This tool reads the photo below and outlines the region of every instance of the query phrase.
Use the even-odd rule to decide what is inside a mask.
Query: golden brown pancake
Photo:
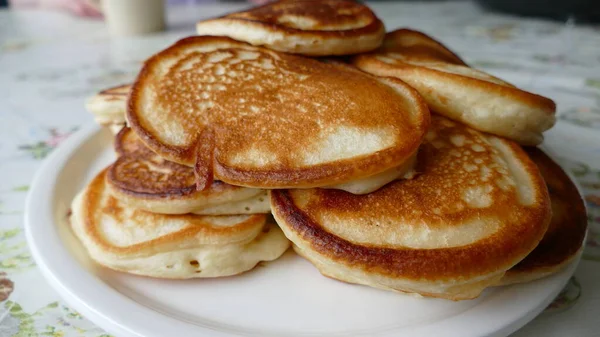
[[[525,149],[531,158],[537,165],[548,187],[552,208],[552,219],[548,229],[539,245],[523,260],[507,272],[500,282],[501,285],[526,282],[545,277],[561,270],[573,260],[582,249],[587,226],[587,218],[584,202],[575,185],[561,167],[550,158],[540,149],[534,147],[530,147]]]
[[[387,34],[382,47],[375,52],[356,56],[352,60],[353,64],[364,71],[380,76],[391,76],[401,79],[419,91],[433,111],[468,125],[475,129],[511,139],[525,145],[537,145],[543,141],[542,133],[554,125],[556,105],[552,100],[520,89],[486,73],[469,67],[456,55],[436,40],[422,33],[406,29],[400,29]]]
[[[312,59],[281,53],[235,41],[227,37],[187,37],[149,59],[145,64],[132,89],[128,109],[128,120],[132,129],[151,150],[168,160],[194,167],[199,188],[208,188],[214,178],[233,185],[260,188],[300,188],[330,186],[368,178],[405,164],[412,160],[429,124],[429,111],[416,91],[397,79],[376,78],[349,67],[323,63]]]
[[[274,50],[291,53],[318,56],[355,54],[372,50],[380,46],[385,34],[385,28],[383,24],[368,7],[354,1],[340,0],[300,0],[298,1],[278,1],[244,11],[226,15],[222,17],[199,22],[196,27],[198,35],[225,36],[254,45],[267,47]]]
[[[179,279],[226,276],[238,274],[251,269],[260,261],[271,261],[281,256],[289,246],[289,242],[277,227],[268,222],[265,214],[218,216],[203,216],[191,214],[177,215],[164,215],[131,208],[121,202],[110,193],[105,183],[106,170],[102,172],[73,200],[71,222],[74,232],[93,260],[109,268],[134,274],[163,278],[172,278]]]
[[[87,100],[86,107],[94,116],[97,123],[104,126],[112,126],[117,125],[122,126],[126,124],[126,102],[131,86],[130,84],[126,84],[107,89],[100,92]]]
[[[432,124],[425,141],[419,151],[417,168],[419,173],[414,179],[395,181],[370,194],[356,195],[334,190],[315,189],[271,191],[271,204],[273,215],[288,238],[294,243],[296,251],[315,265],[322,274],[339,280],[385,289],[456,300],[476,298],[485,287],[496,284],[508,270],[530,253],[543,237],[551,217],[549,196],[543,180],[536,166],[516,143],[491,135],[487,135],[440,116],[432,116]]]
[[[216,180],[207,190],[197,190],[195,184],[195,176],[192,168],[165,160],[148,149],[130,129],[126,127],[120,131],[115,140],[115,148],[119,157],[114,164],[109,167],[107,173],[107,186],[114,195],[129,207],[145,210],[150,212],[168,214],[179,214],[190,213],[219,215],[224,214],[247,214],[266,213],[270,212],[267,193],[263,190],[234,186]],[[246,202],[242,207],[232,207],[239,202]]]

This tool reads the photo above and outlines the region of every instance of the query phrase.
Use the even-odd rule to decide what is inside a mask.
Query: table
[[[237,9],[245,5],[214,5],[170,7],[168,13],[169,30],[163,33],[133,38],[110,39],[102,22],[75,18],[62,13],[34,11],[0,11],[0,178],[0,246],[0,336],[109,336],[65,305],[43,279],[29,253],[23,233],[23,207],[29,184],[41,161],[68,136],[83,125],[93,123],[92,118],[83,108],[85,98],[106,87],[131,81],[145,58],[183,36],[193,34],[194,21]],[[371,5],[390,29],[406,26],[422,30],[445,42],[472,65],[557,100],[559,124],[549,133],[548,139],[563,165],[575,175],[584,190],[589,212],[590,227],[584,258],[573,279],[546,312],[513,335],[518,337],[535,336],[598,336],[600,305],[600,28],[512,17],[485,13],[469,2],[379,3]]]

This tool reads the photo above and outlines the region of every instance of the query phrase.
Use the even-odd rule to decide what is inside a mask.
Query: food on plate
[[[197,35],[225,36],[241,41],[283,52],[316,56],[346,55],[369,51],[374,49],[381,45],[385,32],[384,25],[367,6],[353,1],[343,0],[302,0],[298,1],[278,1],[244,11],[229,14],[222,17],[201,21],[196,24]]]
[[[127,99],[130,89],[130,84],[121,85],[103,90],[88,99],[86,103],[86,109],[93,114],[96,122],[101,125],[113,128],[118,132],[126,123],[126,105]]]
[[[554,125],[556,105],[552,100],[520,89],[487,73],[471,68],[445,46],[425,34],[407,29],[400,29],[388,33],[381,48],[371,53],[359,55],[353,58],[352,63],[362,70],[380,76],[391,76],[401,79],[419,91],[432,111],[470,126],[475,129],[511,139],[523,145],[537,145],[543,141],[542,133]]]
[[[575,185],[561,167],[556,163],[541,150],[533,147],[525,148],[525,149],[540,171],[548,187],[552,208],[552,218],[548,229],[538,246],[524,259],[508,271],[500,281],[502,285],[527,282],[542,278],[560,271],[566,267],[583,249],[584,240],[587,228],[587,216],[584,202]]]
[[[554,125],[556,105],[552,100],[523,90],[489,74],[469,67],[459,56],[427,34],[403,28],[385,34],[384,25],[366,5],[346,0],[300,0],[276,2],[196,23],[198,35],[182,39],[148,59],[133,84],[105,89],[86,103],[98,123],[120,130],[115,138],[116,160],[89,183],[73,202],[72,226],[94,261],[115,270],[162,278],[218,277],[237,274],[253,268],[258,262],[275,260],[291,245],[324,275],[338,280],[382,289],[453,300],[476,299],[487,287],[530,281],[555,273],[577,258],[585,237],[586,215],[582,198],[568,176],[540,149],[520,146],[541,144],[544,132]]]
[[[431,126],[424,143],[419,150],[417,170],[419,174],[413,179],[395,181],[368,195],[355,195],[341,191],[320,189],[274,190],[271,194],[271,206],[274,218],[294,245],[294,249],[318,268],[321,273],[332,278],[379,288],[457,300],[476,298],[486,287],[496,284],[508,270],[524,258],[535,248],[546,232],[551,217],[550,202],[545,184],[536,166],[518,144],[495,136],[485,134],[440,116],[433,116]]]
[[[115,140],[115,148],[119,158],[107,169],[106,183],[111,193],[127,206],[156,213],[169,214],[177,214],[192,213],[208,215],[253,214],[260,213],[270,213],[270,208],[267,191],[230,185],[216,180],[209,189],[201,190],[196,189],[194,172],[192,168],[165,160],[148,149],[130,129],[126,127],[120,131]]]
[[[277,52],[235,41],[228,38],[200,36],[186,38],[150,58],[145,64],[132,88],[129,100],[127,119],[132,130],[152,150],[167,160],[194,167],[199,189],[209,188],[214,179],[233,185],[266,189],[322,187],[335,188],[339,185],[373,178],[384,184],[378,175],[392,170],[393,175],[387,175],[387,180],[412,175],[412,162],[429,123],[429,111],[417,92],[398,79],[372,77],[350,67]]]
[[[246,215],[208,216],[191,214],[173,215],[158,214],[129,207],[111,194],[106,184],[106,169],[94,178],[74,200],[72,206],[71,224],[74,232],[93,260],[109,268],[134,274],[154,277],[179,279],[230,276],[250,270],[259,262],[275,260],[285,252],[290,244],[279,228],[267,219],[267,215],[262,214]]]

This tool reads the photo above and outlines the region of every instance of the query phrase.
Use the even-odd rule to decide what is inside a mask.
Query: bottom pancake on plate
[[[587,219],[585,205],[575,185],[561,167],[556,163],[541,150],[537,148],[525,148],[531,159],[535,162],[547,184],[550,196],[552,208],[552,218],[548,229],[539,245],[523,260],[508,271],[500,281],[501,285],[527,282],[548,276],[561,270],[569,264],[582,250],[587,227]]]
[[[339,280],[380,288],[456,300],[476,298],[486,287],[497,284],[506,271],[523,259],[537,246],[547,229],[551,215],[549,195],[543,180],[534,163],[516,143],[479,132],[445,118],[432,116],[432,124],[425,141],[419,150],[416,178],[409,180],[395,181],[372,193],[365,195],[355,195],[341,191],[321,189],[291,190],[272,190],[271,195],[271,206],[274,217],[288,238],[294,243],[296,251],[315,265],[322,274]]]
[[[241,273],[251,269],[260,261],[271,261],[282,255],[289,246],[289,242],[278,227],[267,219],[266,215],[203,216],[191,214],[179,215],[169,215],[157,214],[128,207],[110,193],[105,181],[106,170],[96,176],[93,180],[73,201],[71,223],[73,230],[90,255],[96,262],[109,268],[134,274],[163,278],[174,278],[178,279],[227,276]]]
[[[192,168],[165,160],[146,147],[130,128],[125,127],[115,138],[115,148],[119,158],[109,168],[107,174],[107,184],[112,194],[129,207],[165,214],[178,214],[191,213],[207,215],[253,214],[270,212],[268,192],[264,190],[230,185],[217,180],[206,190],[197,190],[194,172]]]

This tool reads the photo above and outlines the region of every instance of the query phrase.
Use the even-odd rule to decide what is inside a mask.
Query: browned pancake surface
[[[130,256],[136,254],[145,255],[168,247],[182,249],[196,246],[200,244],[216,244],[236,242],[241,242],[253,238],[259,233],[266,219],[265,215],[260,214],[237,217],[244,220],[239,222],[234,226],[219,225],[219,219],[227,220],[237,218],[229,216],[203,216],[191,214],[171,215],[157,214],[142,210],[129,208],[106,191],[107,187],[105,181],[106,171],[103,171],[94,178],[87,188],[83,197],[84,210],[81,220],[85,222],[85,230],[95,243],[103,248],[106,252],[122,254]],[[108,240],[102,224],[106,217],[112,218],[116,226],[126,229],[130,226],[138,229],[137,235],[152,237],[152,239],[137,243],[135,241],[127,245],[118,246]],[[169,223],[184,223],[180,229],[161,236],[159,232],[168,230],[160,226]]]
[[[411,180],[396,181],[368,195],[354,195],[340,191],[316,189],[272,191],[273,214],[306,245],[328,259],[372,273],[409,279],[438,281],[467,279],[508,269],[534,249],[546,230],[551,216],[549,198],[542,179],[535,165],[516,143],[489,136],[441,117],[432,117],[432,125],[426,141],[419,150],[418,163],[419,175]],[[509,172],[504,162],[513,161]],[[508,177],[519,175],[521,179],[516,181]],[[529,186],[527,191],[519,191],[525,185]],[[414,238],[409,241],[404,238],[410,235]]]
[[[425,34],[417,31],[406,29],[400,29],[387,33],[382,45],[378,50],[379,53],[400,53],[409,59],[417,61],[444,62],[460,65],[466,65],[466,63],[457,55],[444,45]]]
[[[132,128],[145,144],[164,158],[196,168],[200,187],[208,186],[214,177],[235,185],[270,188],[324,186],[366,177],[400,165],[415,152],[422,139],[429,121],[428,110],[415,91],[401,82],[393,79],[378,79],[339,65],[327,64],[307,58],[284,54],[218,37],[191,37],[182,40],[148,60],[133,87],[127,116]],[[363,145],[369,148],[357,153]]]
[[[345,55],[369,51],[378,47],[381,43],[385,34],[384,25],[367,6],[353,1],[341,0],[302,0],[298,1],[278,1],[240,12],[229,14],[219,18],[202,21],[197,24],[198,35],[226,36],[255,45],[264,45],[271,49],[287,52],[314,56]]]
[[[238,190],[242,188],[215,181],[208,190],[198,191],[195,184],[195,176],[192,168],[165,160],[147,148],[128,127],[124,127],[115,138],[115,149],[119,156],[115,163],[108,168],[107,177],[109,184],[120,192],[135,197],[167,199],[180,199],[186,197],[196,197],[200,195],[217,195],[226,191]]]
[[[299,1],[281,1],[250,9],[246,11],[227,15],[226,17],[263,23],[279,29],[284,28],[295,31],[308,31],[317,32],[324,35],[358,35],[362,33],[376,31],[383,27],[381,23],[369,8],[353,1],[335,0],[301,0]]]
[[[379,76],[390,76],[399,78],[418,90],[432,110],[445,116],[468,125],[475,129],[508,138],[525,145],[537,145],[543,140],[542,133],[554,125],[556,105],[552,100],[520,89],[500,79],[481,71],[469,67],[455,54],[438,41],[423,33],[407,29],[399,29],[386,34],[382,47],[373,52],[354,56],[351,62],[360,69]]]

